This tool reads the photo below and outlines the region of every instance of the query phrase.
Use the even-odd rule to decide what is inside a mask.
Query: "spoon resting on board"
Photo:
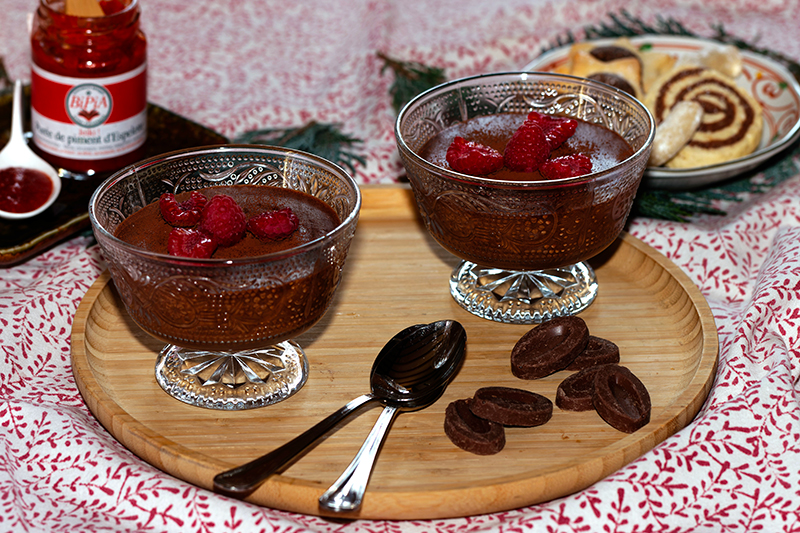
[[[392,341],[405,344],[406,356],[395,360],[390,358],[378,359],[383,364],[383,368],[373,368],[372,377],[373,390],[387,387],[381,394],[392,398],[400,390],[404,396],[402,406],[397,398],[385,402],[385,407],[358,453],[343,473],[319,499],[320,508],[337,513],[355,512],[360,508],[374,464],[383,442],[394,419],[400,410],[408,411],[424,409],[439,399],[454,376],[462,361],[466,338],[463,329],[453,328],[445,334],[438,334],[432,339],[429,333],[441,327],[439,322],[422,326],[413,326],[399,333]],[[394,383],[381,383],[382,376],[393,376]],[[412,360],[412,347],[416,347],[416,360]],[[391,341],[384,350],[392,350]]]
[[[9,140],[0,153],[0,207],[0,217],[8,219],[25,219],[40,214],[53,204],[61,190],[61,181],[57,171],[29,148],[25,140],[22,125],[22,82],[17,80],[14,87],[11,130]],[[32,202],[28,195],[41,196],[40,201]],[[49,190],[49,196],[44,194]]]
[[[359,396],[303,433],[276,449],[248,463],[221,473],[214,478],[213,487],[215,491],[232,497],[243,498],[255,491],[266,479],[301,455],[346,417],[368,403],[377,402],[402,410],[414,410],[427,406],[438,398],[454,376],[463,359],[466,343],[466,332],[459,322],[448,320],[412,326],[395,335],[384,347],[374,361],[370,376],[371,393]]]

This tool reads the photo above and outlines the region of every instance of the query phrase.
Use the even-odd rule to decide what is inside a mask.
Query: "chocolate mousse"
[[[203,262],[187,263],[158,261],[158,268],[174,274],[158,272],[159,276],[133,276],[123,267],[114,276],[127,278],[127,288],[130,292],[129,312],[136,323],[157,338],[189,349],[241,349],[256,348],[295,337],[316,323],[326,310],[339,280],[340,265],[332,258],[325,260],[322,251],[285,253],[269,260],[254,260],[246,266],[236,266],[239,273],[234,279],[227,264]],[[286,238],[262,241],[248,231],[239,243],[216,248],[212,260],[256,257],[297,247],[314,240],[339,226],[339,218],[330,206],[309,194],[284,188],[247,185],[207,187],[201,191],[209,200],[218,195],[227,195],[237,202],[248,219],[263,213],[289,208],[296,214],[299,224]],[[136,247],[167,255],[168,236],[174,228],[162,218],[158,200],[128,216],[114,232],[118,238]],[[189,199],[189,192],[175,196],[180,202]]]
[[[217,248],[213,256],[216,259],[233,259],[263,255],[295,247],[315,239],[334,229],[339,223],[339,218],[330,206],[318,199],[308,194],[290,189],[249,185],[234,185],[206,188],[201,191],[209,200],[215,196],[223,194],[232,197],[241,208],[248,219],[263,213],[290,207],[300,221],[296,231],[284,239],[273,241],[261,241],[249,231],[242,240],[233,246]],[[154,252],[167,253],[167,244],[169,235],[173,228],[160,214],[157,200],[128,217],[118,226],[115,232],[116,237],[135,246]],[[178,201],[185,201],[189,196],[188,192],[175,196]]]
[[[493,115],[478,116],[463,122],[456,123],[441,131],[424,145],[419,155],[428,161],[444,168],[450,168],[446,160],[446,152],[456,137],[462,137],[468,141],[477,142],[503,153],[510,138],[526,119],[528,115],[521,113],[502,113]],[[602,126],[576,119],[577,127],[574,134],[550,154],[551,159],[568,155],[581,154],[588,155],[592,161],[592,173],[605,170],[630,157],[634,152],[630,145],[618,134]],[[539,171],[530,173],[512,171],[506,165],[498,170],[482,177],[487,179],[517,181],[536,181],[545,179]]]
[[[616,170],[630,160],[635,152],[630,144],[618,134],[600,125],[574,119],[578,123],[572,135],[550,151],[548,160],[578,156],[591,159],[591,179],[581,179],[582,174],[567,179],[546,179],[540,171],[520,172],[509,170],[506,165],[494,172],[473,179],[487,180],[487,187],[478,195],[464,194],[458,180],[442,180],[443,190],[429,193],[423,198],[425,211],[431,218],[429,229],[434,238],[451,253],[475,264],[510,270],[535,270],[565,266],[593,257],[612,243],[622,230],[641,176],[633,167]],[[425,144],[418,154],[438,167],[449,168],[445,153],[456,136],[491,147],[502,154],[507,143],[529,117],[525,113],[502,113],[477,117],[453,125],[439,132]],[[490,186],[489,181],[503,180],[503,186]]]

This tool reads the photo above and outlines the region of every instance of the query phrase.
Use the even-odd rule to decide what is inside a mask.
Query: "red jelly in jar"
[[[64,0],[40,0],[31,36],[32,51],[31,112],[33,139],[36,149],[53,165],[74,172],[91,174],[116,170],[143,157],[143,147],[147,136],[146,39],[140,28],[140,11],[138,0],[98,0],[105,16],[88,17],[69,15],[64,12]]]

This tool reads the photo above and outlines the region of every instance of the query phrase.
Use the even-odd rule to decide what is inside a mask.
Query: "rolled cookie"
[[[588,328],[584,320],[576,316],[554,318],[535,327],[529,331],[518,340],[511,353],[511,369],[514,376],[523,379],[538,379],[564,369],[585,349],[589,338]]]
[[[446,408],[444,424],[445,433],[453,444],[466,451],[479,455],[490,455],[495,454],[502,450],[505,444],[505,435],[503,425],[475,416],[470,409],[471,399],[461,399],[450,403]]]
[[[495,386],[481,388],[476,391],[469,408],[476,416],[507,426],[533,427],[544,424],[552,417],[553,405],[549,399],[537,393],[515,388]]]
[[[661,166],[672,158],[691,140],[701,123],[704,112],[703,108],[698,102],[685,100],[676,103],[668,113],[663,121],[657,127],[648,162],[648,166]]]
[[[714,70],[694,65],[682,65],[670,70],[658,80],[647,94],[644,101],[653,114],[657,124],[662,123],[673,108],[681,101],[694,101],[702,106],[703,113],[700,125],[683,148],[664,165],[670,168],[692,168],[728,161],[752,153],[760,143],[763,126],[763,113],[760,105],[747,90],[741,87],[732,79]]]
[[[603,365],[595,376],[594,386],[593,405],[598,414],[611,426],[626,433],[632,433],[645,425],[650,421],[651,403],[648,391],[642,382],[628,369],[621,365]]]
[[[585,411],[594,409],[593,401],[594,391],[594,381],[597,373],[602,367],[602,365],[589,367],[569,376],[559,384],[556,394],[556,404],[560,409],[572,411]]]
[[[575,371],[602,364],[617,363],[620,361],[620,354],[618,346],[614,343],[606,339],[590,335],[585,349],[565,369]]]

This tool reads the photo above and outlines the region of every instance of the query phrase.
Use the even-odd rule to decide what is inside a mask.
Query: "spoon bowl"
[[[371,393],[356,398],[308,430],[276,449],[248,463],[218,474],[213,481],[214,491],[233,497],[242,498],[248,496],[269,477],[301,455],[345,418],[369,403],[379,402],[392,410],[417,410],[432,404],[439,398],[455,375],[463,360],[466,344],[466,332],[459,322],[447,320],[426,324],[420,324],[408,327],[393,337],[378,354],[372,366],[370,381]]]
[[[398,333],[384,347],[376,358],[371,371],[370,382],[372,394],[380,398],[385,405],[390,405],[406,410],[415,410],[428,405],[437,399],[454,376],[461,362],[466,340],[466,334],[460,323],[449,320],[411,326]],[[432,402],[429,397],[433,393],[435,397]]]
[[[16,80],[14,88],[12,115],[12,125],[8,143],[0,152],[0,171],[13,168],[24,169],[41,172],[51,181],[52,187],[50,194],[44,202],[29,210],[23,212],[9,211],[0,209],[0,217],[7,219],[23,219],[32,217],[41,213],[53,204],[61,191],[61,182],[58,172],[49,164],[30,149],[25,141],[22,125],[22,87],[21,80]]]
[[[319,499],[319,508],[336,514],[354,512],[360,508],[375,461],[384,440],[395,418],[400,411],[417,410],[422,409],[436,402],[442,394],[460,366],[467,336],[459,323],[447,321],[409,327],[396,335],[382,351],[392,352],[398,343],[404,344],[405,356],[399,359],[379,356],[374,364],[371,375],[372,394],[382,396],[385,407],[357,454],[341,475]]]

